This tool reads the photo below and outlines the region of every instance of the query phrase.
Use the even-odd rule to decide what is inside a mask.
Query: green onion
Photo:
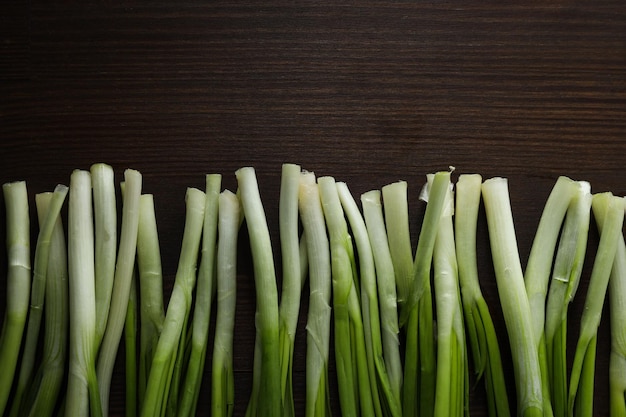
[[[70,325],[69,330],[69,365],[65,412],[66,417],[78,417],[90,415],[102,415],[95,364],[96,358],[96,345],[95,277],[94,262],[94,236],[91,176],[88,171],[76,170],[70,176],[68,224],[69,308]]]
[[[66,369],[68,328],[68,281],[67,248],[61,216],[57,216],[51,237],[49,250],[47,271],[46,276],[43,353],[36,379],[39,382],[32,385],[30,396],[33,400],[26,408],[28,412],[24,414],[30,417],[47,417],[52,416],[59,399]],[[41,223],[45,221],[48,209],[46,200],[50,200],[51,195],[47,193],[36,199],[38,215]]]
[[[482,186],[482,192],[488,226],[493,261],[499,296],[509,339],[513,362],[517,393],[517,402],[518,416],[544,416],[542,378],[537,347],[533,333],[533,323],[520,260],[509,197],[508,183],[505,178],[495,177],[485,181]]]
[[[331,415],[328,370],[328,366],[330,350],[331,303],[331,280],[330,249],[318,186],[315,181],[315,173],[301,173],[299,192],[299,210],[305,235],[309,262],[309,288],[310,292],[307,323],[306,380],[305,417],[326,417]]]
[[[435,403],[436,365],[435,331],[434,327],[431,284],[430,279],[431,275],[432,257],[439,225],[446,201],[446,197],[450,183],[450,172],[439,172],[434,175],[428,194],[428,200],[414,260],[412,288],[407,303],[406,310],[417,309],[415,313],[418,318],[408,321],[409,325],[415,327],[407,327],[407,334],[418,337],[407,337],[404,381],[412,389],[417,390],[410,392],[405,389],[405,407],[404,414],[409,416],[420,415],[433,415]],[[407,358],[417,358],[415,365]],[[408,368],[407,363],[412,365]]]
[[[136,274],[133,273],[129,295],[128,307],[126,313],[124,329],[125,365],[125,374],[126,378],[125,383],[126,392],[125,403],[125,411],[127,417],[136,417],[138,410],[138,400],[137,383],[138,379],[137,358],[138,307],[137,280]]]
[[[96,302],[96,345],[98,350],[104,336],[108,320],[115,275],[116,254],[117,248],[117,214],[114,172],[112,166],[102,163],[98,163],[91,166],[90,171],[92,180],[95,252],[95,280]]]
[[[437,323],[437,370],[434,415],[442,417],[449,416],[464,416],[467,408],[469,396],[468,369],[465,338],[456,253],[452,215],[454,210],[453,193],[449,187],[447,195],[447,199],[438,228],[433,254],[434,272],[434,288]]]
[[[482,177],[477,174],[459,175],[456,185],[455,227],[456,253],[463,308],[469,346],[473,357],[475,371],[479,377],[484,376],[488,408],[491,416],[510,416],[510,410],[499,345],[495,329],[489,308],[480,288],[477,263],[476,239],[478,215],[481,196]]]
[[[279,309],[280,330],[281,374],[281,391],[283,407],[282,415],[286,417],[295,415],[292,380],[293,356],[300,304],[302,283],[300,268],[298,227],[298,197],[301,169],[299,165],[291,164],[283,164],[282,169],[279,209],[279,226],[282,261],[282,288]]]
[[[139,282],[139,305],[140,337],[138,374],[138,407],[142,405],[152,361],[162,329],[165,316],[164,310],[161,257],[155,213],[154,198],[152,194],[143,194],[140,199],[140,212],[137,241],[137,266]]]
[[[260,196],[254,168],[244,167],[236,171],[237,178],[244,215],[248,229],[253,261],[255,286],[257,298],[256,319],[259,355],[255,355],[255,372],[257,376],[257,385],[258,398],[253,392],[247,414],[262,417],[273,417],[279,415],[282,410],[281,398],[280,365],[280,345],[278,301],[278,292],[276,286],[276,278],[270,237],[266,219]]]
[[[188,360],[186,374],[182,392],[182,396],[176,415],[181,417],[186,416],[195,416],[205,365],[212,305],[215,292],[215,270],[216,266],[215,255],[217,243],[218,213],[221,182],[221,174],[208,174],[206,178],[206,194],[205,213],[202,238],[201,258],[197,281],[191,339],[191,352]]]
[[[20,181],[3,184],[3,190],[5,199],[7,230],[6,241],[8,262],[7,287],[7,304],[0,342],[0,365],[3,369],[0,373],[0,416],[3,414],[9,398],[16,369],[29,308],[31,284],[30,243],[30,225],[28,213],[28,196],[25,182]]]
[[[609,192],[592,195],[592,208],[600,234],[600,240],[592,270],[580,324],[580,329],[571,373],[569,390],[568,403],[569,414],[577,416],[593,416],[593,403],[594,377],[597,333],[601,318],[605,296],[620,236],[622,236],[622,227],[624,218],[625,202],[624,198],[614,196]]]
[[[376,271],[376,277],[378,288],[380,308],[383,354],[393,401],[401,413],[402,382],[403,373],[400,350],[398,308],[394,269],[385,227],[384,219],[381,201],[381,192],[377,189],[362,194],[361,199],[363,213],[372,250]]]
[[[544,404],[544,410],[547,414],[552,415],[552,408],[549,376],[545,336],[545,319],[546,297],[557,239],[568,207],[577,190],[577,182],[561,175],[555,184],[545,205],[534,239],[524,275],[526,291],[530,305],[533,324],[533,335],[537,347],[542,377],[542,384]]]
[[[330,241],[335,341],[335,360],[336,364],[340,406],[343,416],[374,415],[373,397],[368,369],[363,324],[359,299],[359,292],[355,278],[354,251],[334,178],[326,176],[318,178],[321,200]]]
[[[609,282],[610,323],[611,335],[611,349],[609,366],[610,414],[611,417],[617,417],[626,415],[626,342],[625,333],[626,335],[626,247],[623,234],[619,239],[618,246]],[[601,224],[604,223],[604,219],[599,218]]]
[[[361,294],[361,304],[368,368],[373,402],[376,415],[382,415],[384,409],[386,415],[398,416],[402,413],[399,398],[395,396],[390,384],[383,353],[379,305],[377,286],[377,280],[372,249],[366,225],[357,205],[345,183],[339,181],[337,188],[341,204],[348,219],[351,230],[355,239],[359,264],[359,271]]]
[[[123,332],[135,262],[137,236],[139,219],[139,202],[141,194],[142,180],[141,174],[137,170],[126,169],[124,175],[125,179],[124,184],[123,209],[119,248],[116,263],[114,280],[111,298],[111,304],[105,332],[98,355],[97,368],[97,373],[100,397],[104,415],[108,415],[110,385],[118,349]]]
[[[39,211],[39,205],[46,205],[42,210],[47,212],[47,217],[40,222],[40,229],[37,240],[33,270],[33,275],[31,287],[30,306],[22,355],[16,389],[13,395],[13,404],[9,415],[16,417],[24,406],[23,399],[31,384],[36,363],[36,357],[44,306],[47,272],[51,238],[53,230],[68,192],[68,187],[64,185],[58,185],[52,194],[48,193],[36,195],[36,204]],[[40,201],[45,198],[46,202]]]
[[[187,322],[192,306],[192,295],[196,282],[196,269],[203,227],[206,197],[204,192],[194,188],[188,188],[186,195],[186,217],[178,266],[173,289],[168,306],[166,315],[151,366],[145,394],[141,407],[140,415],[144,417],[165,415],[167,405],[170,394],[170,387],[173,376],[173,372],[179,349],[179,345],[185,341],[181,339],[183,327]]]
[[[413,273],[414,261],[411,244],[408,209],[407,186],[406,181],[399,181],[382,187],[383,204],[389,247],[393,265],[397,290],[400,324],[404,331],[405,341],[404,345],[405,351],[403,376],[402,399],[403,415],[408,416],[418,415],[418,368],[419,364],[418,343],[418,308],[407,308],[414,277]]]
[[[558,247],[549,290],[546,309],[545,338],[547,357],[547,366],[550,378],[551,397],[555,416],[567,416],[568,399],[567,358],[566,354],[567,334],[567,323],[568,307],[578,287],[582,271],[587,245],[587,241],[590,219],[591,200],[590,185],[581,181],[567,211]]]
[[[219,235],[217,253],[217,313],[212,363],[211,388],[211,415],[215,417],[232,417],[234,406],[234,394],[235,386],[233,366],[233,339],[235,323],[237,276],[236,266],[237,252],[237,243],[241,213],[241,208],[237,195],[225,189],[219,196]]]

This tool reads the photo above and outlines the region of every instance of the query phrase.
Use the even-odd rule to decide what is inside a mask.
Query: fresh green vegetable
[[[295,415],[292,378],[293,370],[293,357],[300,304],[302,284],[301,279],[299,250],[298,219],[298,197],[301,169],[299,165],[291,164],[283,164],[282,169],[279,209],[279,226],[282,263],[282,288],[279,308],[280,332],[280,342],[281,392],[283,408],[282,415],[286,417]]]
[[[233,341],[235,326],[235,320],[237,277],[236,265],[237,251],[237,243],[241,213],[240,203],[238,197],[230,191],[226,190],[219,195],[219,237],[217,251],[217,313],[212,363],[211,406],[212,417],[229,417],[233,415],[235,386],[233,366]]]
[[[403,373],[400,350],[399,329],[398,308],[394,269],[385,226],[381,200],[381,192],[377,189],[362,194],[361,199],[363,213],[375,263],[380,309],[383,355],[393,401],[401,414],[402,383]]]
[[[481,196],[482,177],[477,174],[465,174],[459,176],[456,184],[455,227],[454,234],[456,245],[456,254],[464,315],[467,331],[467,342],[473,358],[474,368],[478,377],[484,376],[487,399],[487,404],[490,415],[507,417],[511,415],[498,340],[490,311],[480,287],[477,263],[477,255],[476,242],[478,216]]]
[[[257,298],[256,324],[257,328],[258,355],[255,354],[255,372],[257,376],[246,415],[250,416],[271,417],[279,415],[282,410],[280,372],[280,340],[278,302],[278,292],[276,286],[276,277],[269,231],[259,192],[255,171],[250,167],[244,167],[236,171],[241,201],[248,231],[253,261],[255,286]]]
[[[65,412],[66,417],[97,416],[102,415],[96,370],[96,324],[95,293],[94,236],[91,176],[88,171],[76,170],[70,176],[68,220],[69,312],[70,323],[69,332],[69,365]]]
[[[127,169],[124,174],[123,212],[118,253],[116,260],[115,273],[108,320],[98,355],[97,366],[97,373],[100,398],[104,415],[108,415],[110,384],[120,342],[123,332],[135,262],[137,236],[139,219],[139,203],[142,185],[142,176],[137,170]]]
[[[163,296],[163,282],[160,249],[155,213],[154,197],[150,194],[143,194],[140,199],[140,212],[137,241],[137,265],[139,284],[139,310],[140,332],[138,376],[138,408],[142,405],[152,361],[165,318]]]
[[[569,414],[577,416],[593,416],[593,408],[594,378],[597,335],[609,280],[622,231],[626,199],[614,196],[609,192],[592,195],[592,210],[601,233],[598,247],[592,270],[580,324],[580,329],[571,373],[568,400]]]
[[[52,194],[48,193],[36,195],[36,206],[45,205],[42,211],[47,211],[47,216],[40,223],[40,229],[37,239],[33,269],[33,275],[31,287],[30,306],[26,331],[16,389],[13,395],[13,403],[9,415],[17,417],[22,409],[26,406],[23,399],[32,382],[36,365],[36,357],[44,306],[47,272],[51,238],[53,230],[68,192],[68,187],[64,185],[58,185]]]
[[[138,301],[137,278],[136,273],[133,273],[129,295],[129,298],[125,321],[124,330],[125,364],[125,386],[126,390],[125,403],[125,411],[127,417],[135,417],[138,412],[138,394],[137,389],[138,385],[137,348],[138,316]]]
[[[587,245],[587,241],[590,219],[591,199],[590,184],[581,181],[567,211],[559,242],[548,295],[546,311],[545,336],[547,357],[547,365],[554,415],[558,417],[567,416],[568,398],[567,357],[566,353],[567,337],[567,323],[568,307],[576,293],[582,272]]]
[[[510,343],[517,391],[517,415],[527,417],[544,415],[544,407],[541,371],[539,363],[539,356],[533,333],[533,323],[520,260],[509,197],[508,182],[506,178],[495,177],[485,181],[482,186],[482,192],[488,226],[492,256],[500,300]]]
[[[60,214],[55,221],[51,237],[49,248],[44,308],[44,324],[43,351],[40,365],[29,395],[32,400],[25,408],[25,415],[32,417],[47,417],[52,416],[60,397],[63,381],[66,374],[66,366],[68,343],[68,283],[67,249],[63,225]],[[37,213],[42,224],[49,212],[48,203],[52,196],[48,192],[36,197]]]
[[[367,360],[375,414],[379,416],[383,415],[396,416],[401,415],[401,406],[391,387],[384,359],[383,352],[377,282],[374,259],[368,233],[365,222],[358,207],[345,182],[338,182],[337,188],[341,204],[346,215],[357,247],[357,256],[359,263],[358,274],[360,279],[361,303]]]
[[[188,188],[186,195],[186,216],[179,261],[174,284],[161,334],[158,341],[151,366],[145,394],[141,407],[140,415],[144,417],[165,415],[170,392],[174,366],[179,350],[179,345],[185,341],[181,338],[183,327],[186,323],[192,307],[192,295],[196,282],[196,269],[203,227],[206,197],[204,192],[194,188]]]
[[[447,197],[439,224],[433,252],[434,276],[434,288],[437,323],[437,368],[434,416],[464,416],[469,403],[468,367],[464,327],[457,264],[453,222],[454,200],[452,189],[448,188]],[[430,185],[432,176],[428,176]]]
[[[309,262],[309,283],[310,291],[307,323],[306,380],[305,417],[327,417],[331,415],[328,369],[330,350],[331,304],[331,278],[330,251],[323,210],[321,204],[319,189],[313,173],[302,173],[299,188],[299,210],[305,235]]]
[[[206,195],[205,210],[202,240],[200,267],[198,273],[191,339],[191,352],[188,360],[184,384],[182,391],[182,396],[176,416],[195,416],[201,386],[207,352],[211,311],[216,290],[215,285],[216,257],[219,199],[221,183],[221,174],[208,174],[206,178]]]
[[[340,405],[343,416],[374,415],[373,394],[368,370],[364,331],[359,298],[359,290],[356,283],[353,247],[334,178],[326,175],[317,179],[330,242],[335,341],[335,356]]]
[[[116,194],[115,190],[114,171],[110,165],[101,163],[91,165],[90,170],[92,182],[95,250],[94,260],[95,264],[96,317],[96,345],[98,350],[102,342],[108,321],[115,276],[116,254],[118,243]]]

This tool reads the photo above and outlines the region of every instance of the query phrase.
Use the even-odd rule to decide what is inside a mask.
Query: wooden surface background
[[[424,207],[416,198],[427,173],[456,166],[456,172],[508,177],[521,257],[524,265],[544,202],[559,174],[590,181],[594,190],[626,195],[626,5],[621,1],[578,1],[532,2],[508,7],[498,2],[416,2],[350,1],[338,4],[322,1],[211,2],[207,1],[149,1],[60,2],[4,0],[0,5],[0,182],[26,179],[31,194],[52,189],[56,183],[68,183],[71,170],[103,161],[113,165],[120,180],[124,168],[131,167],[144,173],[144,191],[155,194],[167,292],[171,290],[182,231],[185,187],[204,187],[204,173],[222,172],[224,188],[236,189],[234,171],[241,166],[255,166],[275,248],[278,240],[277,207],[281,163],[294,162],[321,175],[331,175],[346,182],[355,195],[400,179],[409,181],[412,235],[416,239]],[[236,415],[243,415],[250,389],[254,322],[254,289],[245,233],[241,245],[235,341]],[[512,389],[510,358],[491,265],[485,219],[479,221],[479,259],[482,286],[495,316]],[[608,315],[604,315],[600,331],[596,387],[596,415],[608,415]],[[294,381],[299,414],[304,400],[305,297],[298,335]],[[588,260],[580,289],[571,312],[570,346],[572,350],[598,235],[592,225]],[[113,416],[123,416],[123,361],[117,366],[111,408]],[[471,415],[486,415],[482,381],[472,389]],[[198,415],[209,415],[207,377]],[[0,285],[0,315],[4,315],[6,288]],[[335,415],[339,415],[334,379],[332,392]],[[6,254],[2,243],[0,269],[6,270]]]

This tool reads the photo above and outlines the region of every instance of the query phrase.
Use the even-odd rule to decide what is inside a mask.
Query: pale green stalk
[[[550,377],[550,385],[554,416],[563,417],[567,415],[568,400],[567,355],[566,357],[568,307],[572,300],[577,289],[581,276],[587,245],[587,241],[590,219],[591,200],[590,185],[585,182],[579,182],[577,191],[568,208],[558,247],[547,300],[545,331],[548,373]]]
[[[609,381],[610,417],[619,417],[626,416],[626,246],[623,233],[619,240],[617,249],[609,282],[609,291],[611,342],[611,349],[609,365]],[[601,224],[605,221],[599,218]]]
[[[138,407],[142,406],[151,365],[165,317],[163,295],[163,281],[161,259],[157,226],[155,213],[154,198],[152,194],[143,194],[140,199],[140,211],[137,241],[137,266],[139,282],[139,298],[140,332],[138,390]]]
[[[411,392],[405,390],[405,407],[404,414],[409,416],[420,415],[432,415],[434,411],[436,378],[436,354],[432,299],[431,278],[432,257],[439,224],[446,202],[446,195],[450,186],[450,172],[437,172],[428,183],[428,200],[414,259],[413,278],[411,291],[406,308],[411,309],[416,309],[417,318],[409,321],[408,334],[406,345],[406,357],[417,356],[417,362],[415,368],[405,366],[404,380],[406,385],[409,380],[409,387],[418,390]],[[415,399],[409,399],[412,395]]]
[[[468,379],[468,370],[462,308],[461,302],[452,215],[454,210],[453,195],[449,188],[446,206],[439,224],[433,253],[434,275],[434,288],[437,324],[437,369],[434,416],[443,417],[455,416],[459,417],[465,415],[468,405],[469,394]]]
[[[376,415],[383,415],[396,416],[401,415],[401,404],[392,389],[384,360],[376,272],[371,244],[365,222],[357,205],[345,182],[338,182],[337,188],[341,204],[348,219],[349,224],[356,243],[359,266],[359,272],[361,295],[361,304],[366,350],[373,403]]]
[[[114,282],[117,245],[117,212],[114,173],[112,166],[102,163],[97,163],[90,167],[92,181],[95,250],[95,280],[96,302],[96,345],[98,349],[105,333],[108,320]]]
[[[5,183],[3,188],[6,210],[6,240],[8,267],[6,279],[7,300],[5,317],[0,338],[0,393],[0,415],[4,414],[12,387],[29,309],[31,285],[30,246],[30,223],[28,213],[28,195],[25,181]]]
[[[208,343],[211,311],[216,290],[215,286],[216,274],[216,256],[219,200],[221,184],[221,174],[208,174],[206,178],[206,192],[205,215],[203,229],[200,267],[198,273],[191,339],[191,350],[187,365],[186,373],[179,406],[176,416],[180,417],[195,415],[203,377]]]
[[[335,357],[340,406],[343,416],[374,415],[373,394],[369,377],[365,340],[358,290],[355,280],[353,267],[354,261],[352,242],[342,208],[334,178],[326,176],[318,179],[321,200],[330,241],[335,341]]]
[[[520,260],[509,197],[508,183],[505,178],[494,177],[485,181],[482,186],[482,192],[489,232],[490,243],[499,296],[509,339],[516,383],[518,416],[531,417],[544,415],[542,379],[538,353],[533,335],[533,323]]]
[[[283,409],[282,415],[286,417],[295,415],[292,380],[293,356],[300,304],[302,283],[300,268],[298,228],[299,224],[298,209],[298,196],[301,167],[295,164],[283,164],[282,169],[279,208],[279,226],[282,263],[282,288],[279,309],[280,331],[280,344],[281,390]]]
[[[162,330],[154,355],[143,401],[140,415],[144,417],[165,415],[166,408],[168,401],[174,366],[180,343],[184,342],[181,338],[183,325],[186,323],[192,307],[192,296],[196,281],[196,270],[200,247],[204,218],[206,196],[204,192],[194,188],[188,188],[186,195],[186,216],[179,261],[174,284]]]
[[[211,387],[211,416],[216,417],[232,417],[234,408],[234,396],[235,386],[233,366],[233,340],[235,325],[235,320],[237,281],[237,242],[240,223],[241,209],[238,197],[232,192],[225,190],[219,195],[219,222],[218,226],[219,234],[217,253],[217,312],[212,362]]]
[[[58,184],[53,193],[43,193],[35,196],[37,208],[41,205],[41,210],[48,213],[46,218],[39,222],[40,226],[35,252],[28,319],[21,357],[20,370],[18,375],[16,388],[12,398],[13,403],[9,415],[13,417],[17,417],[23,407],[27,405],[23,403],[24,396],[28,391],[33,379],[36,362],[36,357],[40,334],[41,323],[43,314],[50,242],[54,226],[58,217],[68,192],[68,186]]]
[[[361,199],[363,213],[372,250],[376,271],[376,277],[379,297],[383,352],[383,356],[387,371],[391,391],[393,395],[393,400],[401,412],[402,383],[403,373],[400,351],[398,309],[395,281],[395,274],[386,231],[381,201],[381,192],[377,189],[362,194]]]
[[[331,415],[328,373],[328,366],[330,350],[331,308],[331,271],[329,242],[318,187],[313,173],[303,173],[300,180],[299,195],[299,210],[307,246],[309,265],[309,305],[307,322],[306,383],[305,417],[327,417]]]
[[[270,236],[264,211],[260,196],[255,172],[252,167],[244,167],[236,171],[241,201],[248,231],[253,261],[255,286],[257,301],[256,323],[260,346],[259,358],[260,382],[256,407],[249,408],[252,415],[257,415],[261,417],[274,417],[279,415],[282,411],[280,372],[280,345],[278,301],[278,293],[276,285],[276,277]],[[255,405],[254,397],[250,404]]]
[[[137,278],[135,273],[133,273],[125,321],[124,330],[125,364],[125,407],[126,417],[135,417],[138,411],[137,380],[138,382],[137,354],[138,310]]]
[[[31,391],[33,400],[26,408],[28,417],[47,417],[52,416],[59,398],[65,374],[67,352],[68,324],[68,282],[67,249],[61,216],[57,216],[51,237],[46,278],[43,349],[43,354],[40,368],[37,373],[38,384],[33,384]],[[37,208],[40,222],[43,222],[47,213],[38,201]]]
[[[554,254],[559,233],[568,207],[578,188],[577,183],[566,177],[560,176],[555,184],[545,204],[535,236],[524,274],[526,291],[530,305],[533,324],[533,335],[537,347],[542,376],[542,382],[544,405],[544,413],[548,416],[553,415],[551,399],[550,382],[546,351],[545,332],[544,334],[546,299],[551,269],[554,259]]]
[[[91,178],[89,171],[76,170],[71,174],[70,181],[68,219],[68,260],[69,282],[69,317],[70,321],[69,334],[69,363],[65,413],[65,417],[81,417],[91,415],[102,415],[95,365],[96,357],[96,320],[95,297],[94,236]]]
[[[622,231],[623,220],[626,200],[608,192],[593,195],[592,202],[592,209],[600,234],[600,240],[592,270],[580,324],[580,330],[571,372],[568,401],[569,414],[577,416],[591,416],[593,412],[594,373],[597,335],[610,276]]]
[[[397,290],[400,321],[400,326],[404,329],[405,343],[402,396],[403,416],[417,416],[419,411],[418,398],[418,378],[419,354],[417,349],[418,345],[418,310],[415,308],[409,311],[407,308],[409,296],[413,283],[413,273],[414,261],[411,244],[408,210],[407,185],[406,181],[399,181],[382,187],[383,204],[389,247],[393,264]]]
[[[459,176],[456,185],[455,231],[456,253],[464,316],[467,330],[468,342],[473,358],[475,372],[479,378],[483,376],[486,390],[489,415],[506,417],[510,416],[510,409],[498,340],[490,311],[480,287],[477,262],[477,225],[481,194],[482,177],[477,174],[465,174]]]
[[[117,256],[110,308],[106,327],[98,355],[97,368],[97,374],[101,401],[104,416],[108,415],[110,385],[116,358],[124,326],[135,262],[137,236],[139,219],[139,203],[142,185],[142,176],[137,170],[126,169],[125,174],[122,219],[119,248]]]

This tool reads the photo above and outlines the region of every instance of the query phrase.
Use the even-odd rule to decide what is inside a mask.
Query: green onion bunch
[[[559,176],[542,209],[527,260],[519,252],[512,206],[508,179],[446,170],[427,174],[416,188],[402,180],[353,194],[347,183],[286,162],[282,167],[278,191],[277,234],[271,232],[255,168],[246,165],[234,173],[237,190],[223,189],[222,174],[205,174],[205,189],[189,188],[180,196],[185,219],[175,277],[166,300],[157,217],[158,198],[144,192],[141,172],[128,168],[117,185],[113,166],[102,163],[70,172],[69,183],[35,196],[36,222],[30,220],[29,197],[25,180],[3,185],[6,222],[7,271],[2,282],[7,287],[0,346],[0,417],[44,416],[95,417],[112,415],[111,387],[119,365],[125,376],[125,414],[129,417],[191,417],[204,410],[213,417],[232,417],[241,404],[246,417],[327,417],[337,408],[342,417],[470,416],[472,391],[482,390],[489,416],[593,416],[598,332],[604,310],[609,312],[611,345],[608,381],[611,417],[626,417],[626,248],[623,231],[626,200],[609,192],[593,193],[589,183]],[[256,331],[248,359],[252,371],[249,397],[240,399],[233,350],[236,330],[237,294],[242,245],[248,245],[256,312],[247,319]],[[570,306],[576,299],[584,306],[578,327],[568,324]],[[482,288],[492,274],[499,304],[489,305]],[[483,225],[490,244],[480,246],[477,235]],[[491,259],[492,270],[480,270],[478,259]],[[588,236],[595,231],[600,240],[592,252]],[[499,313],[506,333],[496,334]],[[413,206],[409,191],[421,191]],[[587,279],[585,294],[577,291],[583,279]]]

